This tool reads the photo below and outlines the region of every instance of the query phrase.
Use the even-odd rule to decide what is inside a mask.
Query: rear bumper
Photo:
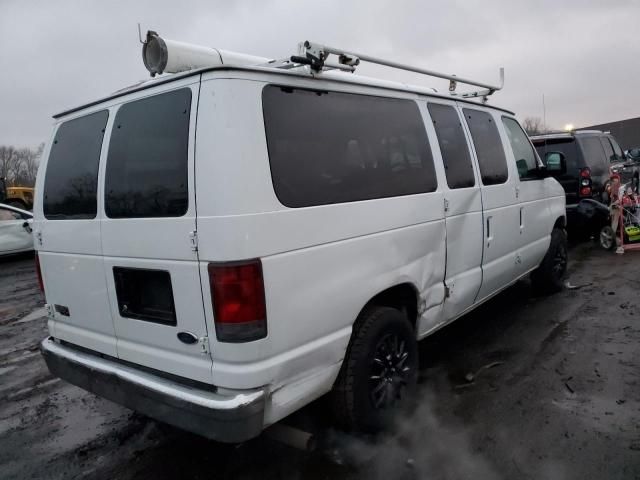
[[[41,351],[51,373],[77,386],[148,416],[217,441],[233,443],[244,441],[259,435],[263,428],[265,390],[250,390],[236,391],[219,389],[215,392],[184,385],[139,369],[62,345],[49,336],[41,344]]]

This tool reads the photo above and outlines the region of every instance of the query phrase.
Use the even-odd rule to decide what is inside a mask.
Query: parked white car
[[[547,172],[512,112],[458,96],[438,94],[431,89],[325,71],[331,66],[309,49],[307,56],[260,66],[228,65],[222,52],[217,65],[165,76],[57,115],[53,138],[45,153],[36,184],[35,233],[47,304],[49,334],[41,349],[52,373],[90,391],[165,422],[225,443],[243,441],[328,392],[335,421],[345,428],[375,431],[417,379],[417,341],[466,313],[531,272],[534,285],[548,291],[561,288],[567,261],[564,190]],[[171,57],[171,50],[149,36],[145,49],[155,44],[156,60]],[[353,56],[345,53],[338,68],[352,70]]]
[[[0,256],[15,254],[34,250],[32,231],[32,220],[33,216],[30,212],[8,205],[0,203]]]

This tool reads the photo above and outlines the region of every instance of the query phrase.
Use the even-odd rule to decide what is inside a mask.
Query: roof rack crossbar
[[[345,69],[335,65],[354,67],[350,71],[354,71],[356,66],[362,61],[448,80],[450,81],[449,91],[453,95],[458,95],[455,91],[458,83],[479,87],[484,90],[459,94],[464,98],[484,97],[485,102],[486,97],[503,88],[504,84],[504,69],[500,67],[500,85],[492,85],[474,80],[434,71],[358,53],[348,51],[308,41],[299,44],[299,55],[290,57],[292,62],[304,65],[309,65],[312,70],[319,72],[325,67]],[[327,59],[332,54],[338,56],[338,63],[333,62],[329,63]]]

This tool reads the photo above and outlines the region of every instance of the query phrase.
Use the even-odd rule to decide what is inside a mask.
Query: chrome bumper
[[[237,443],[255,437],[262,431],[265,396],[264,390],[248,390],[238,391],[219,389],[215,392],[184,385],[127,365],[63,345],[48,337],[41,344],[41,351],[51,373],[81,388],[158,420],[221,442]]]

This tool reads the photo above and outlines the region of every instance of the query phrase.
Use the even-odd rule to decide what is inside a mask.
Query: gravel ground
[[[107,478],[111,479],[236,478],[322,478],[535,479],[640,479],[640,272],[640,251],[618,256],[586,244],[572,249],[569,278],[575,287],[550,297],[533,297],[528,281],[523,281],[420,344],[421,365],[420,404],[413,414],[398,419],[395,431],[376,439],[355,438],[320,427],[325,413],[323,402],[316,402],[291,421],[316,431],[322,447],[313,453],[301,452],[262,437],[239,446],[224,446],[159,424],[50,376],[36,346],[47,332],[31,256],[0,260],[0,478]]]

